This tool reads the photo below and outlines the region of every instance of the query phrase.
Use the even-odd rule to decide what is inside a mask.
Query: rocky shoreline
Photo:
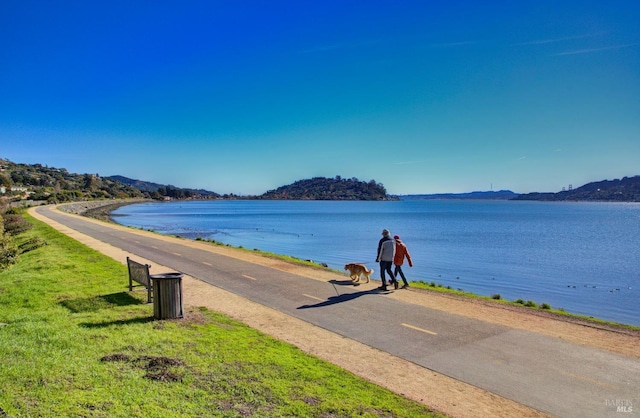
[[[114,200],[92,201],[76,202],[58,206],[60,211],[85,216],[107,222],[113,222],[111,218],[111,212],[116,209],[122,206],[149,201],[145,199],[127,199],[123,200]]]

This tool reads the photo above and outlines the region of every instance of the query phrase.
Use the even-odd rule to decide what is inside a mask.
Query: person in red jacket
[[[408,263],[410,267],[413,267],[413,263],[411,257],[409,253],[406,245],[401,241],[400,236],[396,235],[394,236],[395,244],[395,248],[394,263],[395,267],[394,272],[394,278],[396,278],[399,273],[403,281],[402,289],[409,287],[409,285],[406,279],[401,267],[406,257]]]

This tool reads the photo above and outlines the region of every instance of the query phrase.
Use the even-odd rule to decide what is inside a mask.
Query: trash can
[[[157,319],[172,319],[183,318],[182,281],[183,274],[178,272],[166,273],[151,275],[153,294],[154,316]]]

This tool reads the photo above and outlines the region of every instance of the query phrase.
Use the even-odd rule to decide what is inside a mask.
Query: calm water
[[[434,282],[482,295],[490,296],[497,293],[507,300],[521,299],[550,304],[554,308],[563,308],[569,312],[640,326],[640,204],[429,200],[406,200],[397,202],[279,201],[204,201],[136,204],[123,207],[114,212],[115,220],[121,224],[184,237],[212,239],[223,243],[324,262],[332,268],[341,270],[346,262],[363,262],[376,270],[375,277],[379,277],[379,269],[374,260],[381,229],[386,228],[399,235],[407,245],[414,261],[414,268],[404,267],[408,280]]]

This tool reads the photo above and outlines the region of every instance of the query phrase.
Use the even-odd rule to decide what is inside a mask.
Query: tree
[[[83,179],[83,188],[89,190],[94,190],[97,186],[97,182],[95,177],[89,174],[84,174]]]
[[[10,178],[4,175],[0,175],[0,186],[6,187],[9,188],[12,186],[12,183]]]

